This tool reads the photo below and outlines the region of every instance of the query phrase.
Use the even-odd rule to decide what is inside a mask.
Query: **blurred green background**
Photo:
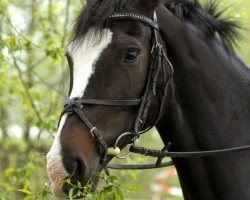
[[[51,146],[62,106],[67,96],[69,81],[67,62],[64,56],[64,49],[68,42],[75,17],[85,2],[78,0],[0,0],[0,200],[25,199],[54,199],[49,193],[47,183],[45,155]],[[141,187],[141,191],[123,190],[125,199],[151,199],[158,200],[163,199],[176,200],[183,199],[174,167],[169,169],[142,171],[111,171],[118,177],[121,184],[133,184]],[[238,19],[244,28],[241,32],[244,37],[238,44],[237,54],[249,65],[250,61],[250,0],[221,0],[222,7],[230,7],[227,14]],[[158,148],[163,145],[155,130],[143,137],[142,145]],[[132,156],[123,163],[145,163],[145,157]],[[147,162],[153,161],[147,158]]]

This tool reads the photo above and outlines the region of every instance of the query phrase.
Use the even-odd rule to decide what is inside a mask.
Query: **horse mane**
[[[217,34],[220,38],[225,47],[228,47],[232,49],[236,42],[241,36],[238,31],[240,28],[240,23],[232,18],[223,18],[223,14],[228,10],[226,9],[221,9],[219,1],[213,0],[207,0],[207,2],[203,7],[198,0],[165,0],[165,5],[175,16],[181,20],[186,20],[194,23],[209,37],[215,37]],[[88,0],[88,2],[81,11],[79,15],[76,20],[74,28],[73,37],[74,40],[82,38],[86,33],[89,28],[93,26],[98,30],[104,26],[106,22],[106,18],[116,12],[135,12],[133,6],[128,4],[126,0]]]
[[[219,36],[220,39],[225,47],[234,50],[233,46],[236,45],[236,41],[242,36],[239,33],[241,26],[239,22],[232,18],[228,18],[223,17],[228,8],[220,9],[220,1],[216,0],[207,0],[203,7],[198,0],[165,0],[165,5],[175,16],[181,20],[186,20],[191,22],[198,26],[203,32],[207,37],[214,37]]]

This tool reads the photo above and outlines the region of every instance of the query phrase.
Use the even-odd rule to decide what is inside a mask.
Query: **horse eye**
[[[135,61],[138,56],[140,52],[140,50],[136,48],[132,48],[130,49],[129,49],[125,57],[125,60],[124,61],[128,63],[130,63],[134,61]]]

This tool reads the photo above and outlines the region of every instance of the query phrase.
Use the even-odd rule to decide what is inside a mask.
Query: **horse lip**
[[[60,198],[63,198],[67,195],[63,192],[61,183],[68,175],[68,174],[63,167],[59,161],[54,159],[48,159],[47,164],[47,172],[50,182],[50,187],[52,191],[52,193],[56,196]]]

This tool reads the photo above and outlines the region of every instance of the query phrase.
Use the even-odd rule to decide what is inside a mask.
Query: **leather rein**
[[[141,134],[146,132],[157,124],[164,112],[167,101],[168,88],[170,80],[173,76],[174,70],[171,63],[167,57],[158,37],[159,26],[156,14],[154,11],[153,20],[145,16],[131,13],[117,13],[110,16],[107,20],[111,21],[116,20],[130,20],[142,22],[142,23],[151,27],[152,32],[151,51],[149,65],[149,72],[145,91],[143,97],[139,99],[123,100],[93,99],[69,98],[65,105],[61,117],[65,114],[76,114],[79,118],[88,128],[96,144],[101,156],[101,163],[108,173],[107,168],[116,169],[150,169],[166,167],[174,165],[173,161],[165,162],[161,161],[166,157],[177,158],[220,156],[232,153],[248,151],[250,150],[250,145],[248,146],[225,149],[207,151],[185,152],[169,152],[168,150],[172,144],[168,143],[162,150],[154,150],[136,146],[135,141],[139,138]],[[135,106],[139,107],[133,130],[122,134],[118,137],[113,147],[109,147],[96,127],[93,126],[82,110],[84,105],[120,106]],[[156,87],[158,79],[161,74],[163,77],[164,85],[158,115],[153,125],[145,130],[143,130],[148,114],[149,108],[150,110],[152,96],[156,96]],[[153,164],[137,165],[119,165],[107,164],[107,156],[115,156],[120,159],[124,159],[132,153],[134,153],[157,158],[157,162]],[[118,145],[119,143],[124,137],[131,137],[131,145],[128,153],[124,156],[119,156],[120,152]],[[170,73],[168,77],[165,66],[167,63]],[[162,73],[160,73],[162,69]]]

